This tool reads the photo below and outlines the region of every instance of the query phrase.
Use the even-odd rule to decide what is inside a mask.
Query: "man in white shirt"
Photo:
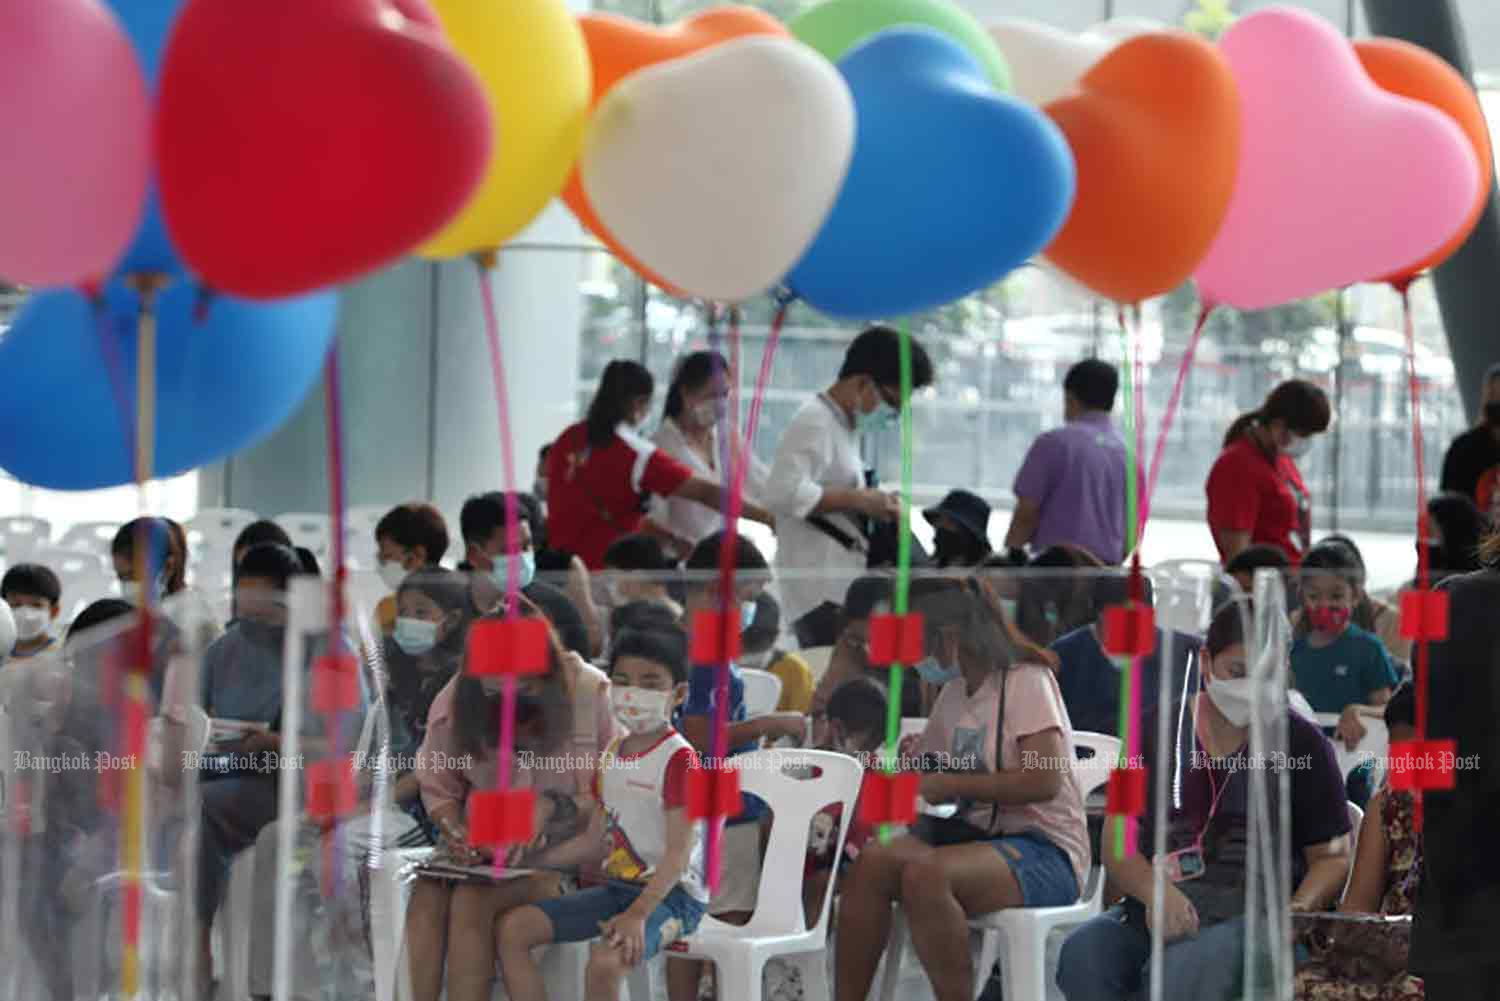
[[[887,326],[868,327],[850,344],[835,384],[799,408],[781,438],[765,488],[765,504],[777,517],[776,571],[785,612],[803,648],[832,645],[836,637],[839,603],[852,580],[863,574],[866,566],[864,519],[895,520],[900,512],[898,496],[867,487],[859,446],[861,435],[896,425],[901,405],[900,334]],[[913,390],[932,384],[933,368],[926,351],[913,339],[911,343]],[[819,528],[809,517],[825,522],[827,528]]]

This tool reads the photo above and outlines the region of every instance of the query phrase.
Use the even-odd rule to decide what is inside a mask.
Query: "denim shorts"
[[[1023,906],[1030,907],[1068,906],[1078,902],[1080,892],[1072,862],[1066,853],[1041,834],[1028,832],[991,839],[989,843],[998,851],[1014,875],[1022,891]]]
[[[534,905],[543,911],[553,927],[553,941],[557,943],[587,941],[600,937],[600,924],[628,910],[644,889],[644,884],[610,881],[601,886],[542,901]],[[668,945],[695,932],[707,908],[707,902],[696,899],[678,886],[656,907],[645,923],[645,959],[651,958]]]

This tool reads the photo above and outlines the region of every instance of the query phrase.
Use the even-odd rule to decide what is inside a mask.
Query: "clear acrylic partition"
[[[283,669],[283,738],[276,819],[260,832],[256,845],[257,920],[252,933],[249,994],[283,999],[370,998],[377,993],[371,945],[383,902],[372,895],[385,846],[407,830],[409,818],[394,805],[393,748],[384,647],[365,588],[347,587],[341,643],[331,642],[330,587],[322,578],[293,578],[288,593],[288,621]],[[341,667],[328,657],[340,651],[349,658]]]
[[[196,998],[195,898],[199,813],[198,755],[208,735],[204,714],[195,710],[203,645],[211,631],[196,601],[176,596],[158,610],[150,634],[149,675],[125,670],[145,659],[134,613],[70,631],[64,644],[33,659],[9,662],[0,673],[0,965],[0,997],[8,1001],[53,998]],[[127,992],[126,912],[138,892],[139,905],[133,991]],[[132,705],[136,706],[143,746],[130,747]]]
[[[433,878],[447,851],[434,826],[417,822],[396,796],[409,766],[441,754],[415,738],[403,713],[409,714],[409,683],[435,684],[422,675],[421,658],[404,654],[377,619],[389,618],[378,576],[351,574],[346,624],[348,647],[357,655],[359,706],[335,722],[314,702],[316,662],[328,645],[328,590],[326,580],[296,579],[287,595],[288,623],[281,665],[283,671],[282,743],[275,819],[235,859],[218,928],[216,973],[221,978],[246,977],[245,993],[281,999],[410,998],[415,977],[496,976],[481,963],[478,970],[446,970],[447,925],[422,919],[448,912],[450,922],[488,892],[484,884]],[[755,619],[742,636],[741,668],[772,669],[782,684],[777,701],[789,711],[823,703],[839,681],[864,675],[885,682],[889,670],[868,665],[868,622],[842,615],[855,582],[894,584],[891,572],[738,573],[735,602],[747,607],[761,592]],[[918,592],[933,578],[978,578],[984,603],[1040,648],[1073,637],[1057,678],[1076,733],[1118,736],[1119,669],[1076,657],[1081,636],[1097,652],[1102,608],[1123,602],[1129,594],[1125,570],[1082,568],[916,571],[911,575]],[[556,620],[562,644],[581,659],[564,658],[573,685],[572,723],[533,737],[538,746],[572,749],[555,758],[596,762],[613,733],[592,732],[611,725],[603,689],[576,683],[602,677],[580,667],[587,660],[606,672],[611,622],[633,598],[649,601],[684,619],[716,598],[717,573],[599,572],[584,580],[573,574],[542,574],[527,591],[532,604]],[[1191,732],[1203,638],[1214,614],[1238,592],[1214,564],[1181,561],[1148,568],[1149,593],[1157,617],[1161,671],[1140,679],[1143,718],[1158,729],[1141,739],[1148,745],[1171,746],[1170,726]],[[1285,843],[1260,818],[1284,809],[1285,791],[1250,796],[1250,838],[1244,908],[1245,997],[1284,997],[1272,988],[1290,984],[1290,952],[1271,946],[1284,941],[1289,890]],[[149,903],[171,919],[142,925],[175,944],[153,967],[156,980],[170,985],[142,996],[197,997],[194,894],[189,887],[197,852],[164,858]],[[1240,607],[1254,676],[1270,689],[1285,685],[1285,615],[1250,618],[1248,600]],[[308,784],[318,763],[334,757],[354,765],[355,804],[336,823],[314,822]],[[195,772],[178,775],[178,790],[152,799],[152,830],[167,829],[170,814],[195,845],[200,812]],[[582,983],[581,950],[550,949],[540,960],[550,997],[578,996]],[[1086,890],[1092,896],[1099,866],[1105,801],[1101,763],[1076,765],[1090,779],[1087,810],[1093,867]],[[920,733],[939,689],[908,668],[903,685],[902,733]],[[833,603],[810,650],[798,643],[788,609],[819,594]],[[459,787],[470,792],[495,786],[494,752],[440,762],[460,771]],[[909,944],[895,967],[897,997],[930,997],[930,988]],[[1285,747],[1285,721],[1263,712],[1253,726],[1252,753],[1272,757]],[[598,877],[598,863],[555,863],[529,856],[521,865],[558,873],[567,887]],[[465,579],[468,615],[495,606],[501,592],[485,573]],[[1155,831],[1166,833],[1174,789],[1171,769],[1154,770]],[[68,953],[79,980],[108,983],[116,959],[102,947],[99,962],[84,962],[85,952]],[[822,717],[766,744],[828,744]],[[26,950],[25,922],[0,921],[6,957]],[[0,986],[6,997],[40,997],[36,973],[25,973]],[[1055,998],[1058,949],[1072,927],[1054,932],[1048,946],[1047,998]],[[1257,608],[1284,608],[1277,577],[1259,584]],[[21,852],[27,847],[7,830],[5,871],[26,872]],[[106,878],[91,912],[104,922],[119,895]],[[38,897],[39,883],[6,895],[2,917]],[[174,672],[192,683],[173,698],[183,705],[198,704],[196,670]],[[528,776],[518,755],[515,780],[578,783],[581,794],[588,779]],[[568,833],[592,841],[604,859],[603,824]],[[202,639],[211,633],[202,613],[182,625],[185,634]],[[438,676],[442,688],[462,668],[461,652],[449,658]],[[761,889],[779,898],[785,874],[765,873]],[[876,614],[890,611],[889,591],[874,583]],[[1158,935],[1147,968],[1170,960]],[[658,994],[664,982],[660,957],[648,967]],[[829,832],[813,824],[812,851]],[[822,1001],[816,984],[806,984],[808,1001]],[[179,659],[196,667],[202,646]],[[1141,852],[1161,854],[1159,844],[1140,844]],[[781,661],[777,652],[797,652],[799,661]],[[1159,974],[1145,996],[1159,997]],[[828,948],[834,950],[835,928],[828,927]]]

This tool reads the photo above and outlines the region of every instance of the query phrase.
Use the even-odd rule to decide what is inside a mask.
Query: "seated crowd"
[[[799,885],[808,926],[836,900],[829,939],[836,1001],[867,999],[899,916],[936,1001],[975,1001],[969,920],[1004,909],[1070,906],[1102,889],[1106,909],[1067,934],[1054,977],[1068,1001],[1148,997],[1153,934],[1164,940],[1162,997],[1211,1001],[1241,997],[1255,801],[1287,777],[1293,913],[1410,915],[1421,883],[1422,839],[1412,795],[1365,768],[1342,774],[1333,742],[1352,752],[1379,718],[1394,741],[1414,733],[1413,652],[1392,608],[1367,592],[1364,558],[1350,538],[1333,535],[1297,554],[1246,537],[1227,557],[1205,629],[1162,624],[1140,674],[1147,798],[1132,853],[1116,851],[1097,790],[1081,781],[1078,733],[1117,734],[1122,662],[1105,651],[1104,609],[1154,595],[1130,586],[1112,530],[1090,511],[1087,538],[1066,538],[1055,502],[1114,405],[1113,369],[1089,362],[1068,376],[1069,420],[1092,430],[1039,443],[1017,484],[1024,499],[1000,556],[990,550],[988,504],[963,489],[922,513],[935,530],[935,553],[905,597],[922,620],[924,658],[902,670],[894,714],[891,670],[871,654],[872,620],[896,608],[897,578],[875,555],[877,526],[895,503],[856,466],[858,438],[901,404],[893,335],[874,327],[852,344],[836,383],[798,412],[771,466],[750,465],[748,518],[777,526],[774,563],[745,535],[723,535],[718,477],[738,453],[719,441],[726,365],[706,351],[680,364],[655,443],[638,431],[655,387],[642,367],[612,362],[587,417],[542,454],[535,494],[480,493],[464,502],[456,547],[437,508],[417,501],[392,508],[373,530],[386,596],[342,637],[316,632],[301,647],[305,672],[334,645],[360,651],[359,712],[336,733],[318,713],[300,713],[303,750],[348,746],[352,732],[377,733],[396,769],[358,772],[359,809],[312,832],[378,851],[421,848],[454,867],[497,863],[526,873],[508,880],[414,877],[403,917],[402,969],[414,1001],[485,1001],[499,982],[513,1001],[551,997],[538,946],[590,941],[582,991],[590,1001],[615,1000],[630,971],[661,953],[670,1001],[726,995],[713,965],[673,954],[707,917],[745,927],[757,910],[775,804],[747,794],[718,837],[719,881],[709,886],[705,824],[689,819],[690,773],[715,752],[715,722],[725,721],[729,756],[794,744],[854,755],[872,769],[893,714],[908,722],[899,757],[920,773],[920,818],[884,837],[852,805],[826,807],[813,821]],[[320,569],[273,521],[259,521],[234,542],[231,620],[205,637],[196,672],[181,669],[187,643],[168,618],[152,636],[148,702],[182,741],[186,706],[202,707],[216,738],[200,772],[200,816],[176,826],[196,837],[195,946],[205,981],[213,967],[212,932],[235,858],[253,851],[258,872],[281,872],[282,825],[308,821],[281,816],[274,754],[282,749],[289,582]],[[122,528],[111,549],[124,598],[92,603],[58,636],[64,596],[57,574],[34,562],[10,566],[0,583],[17,631],[2,678],[33,707],[13,738],[44,750],[112,750],[117,677],[98,627],[126,628],[134,607],[189,595],[187,536],[174,521],[147,517]],[[23,933],[55,999],[74,995],[66,928],[88,907],[89,889],[113,867],[114,821],[86,791],[58,789],[45,802],[48,836],[26,836],[27,860],[58,892],[29,901]],[[1378,950],[1401,961],[1372,964],[1342,935],[1310,922],[1297,944],[1296,997],[1316,1001],[1422,998],[1398,932]],[[547,623],[547,670],[516,683],[512,758],[501,760],[502,681],[468,671],[474,625],[513,614]],[[497,858],[471,837],[469,805],[501,772],[536,795],[535,838]],[[1255,573],[1278,570],[1286,584],[1288,698],[1251,676]],[[249,993],[270,997],[276,879],[255,879]],[[691,656],[698,615],[736,610],[740,651],[724,677]],[[293,936],[293,997],[322,998],[316,933]],[[1286,749],[1269,768],[1248,761],[1256,703],[1264,720],[1285,712]],[[764,990],[771,1001],[811,998],[798,964],[773,959]],[[374,902],[319,912],[368,935]],[[776,678],[778,701],[750,707],[752,672]],[[836,540],[847,529],[871,537],[855,559]],[[343,860],[352,879],[367,880],[360,848]],[[931,381],[931,364],[917,346],[914,384]],[[999,997],[998,971],[983,996]]]

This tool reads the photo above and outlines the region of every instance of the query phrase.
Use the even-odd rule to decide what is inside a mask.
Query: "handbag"
[[[934,847],[940,847],[986,840],[992,837],[998,820],[999,804],[993,803],[988,828],[980,828],[964,818],[971,802],[960,799],[954,816],[945,818],[922,814],[910,828],[912,835]],[[1000,771],[1003,749],[1003,727],[1005,711],[1008,668],[1002,668],[999,672],[1000,693],[997,702],[997,715],[995,727],[995,770]]]
[[[816,514],[807,516],[805,521],[848,551],[864,555],[866,569],[889,569],[897,566],[899,561],[900,530],[897,522],[877,520],[846,512],[844,517],[854,531],[850,532],[827,516]],[[910,538],[910,566],[915,567],[931,566],[931,557],[916,536],[908,531]],[[879,487],[879,476],[873,469],[866,469],[865,486],[872,489]]]

